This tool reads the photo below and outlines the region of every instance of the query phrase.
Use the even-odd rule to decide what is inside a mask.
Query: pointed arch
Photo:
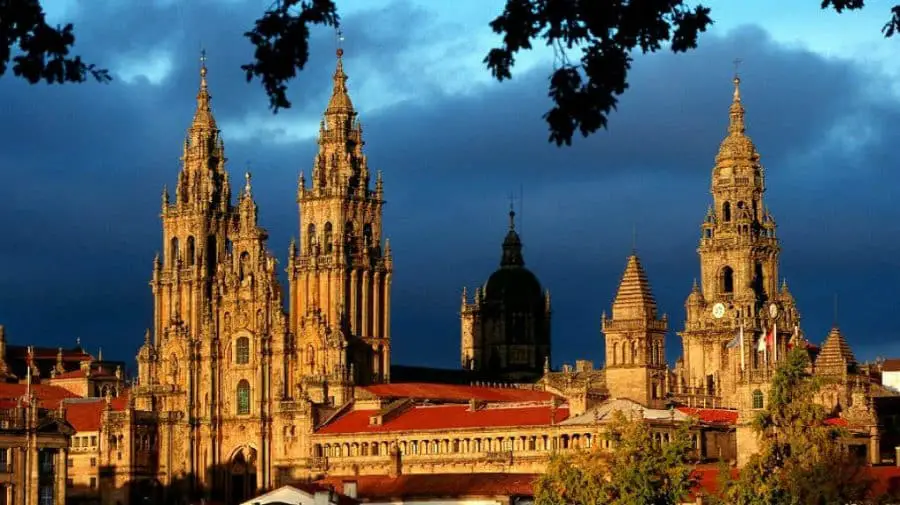
[[[316,233],[316,225],[313,223],[309,223],[307,227],[307,238],[306,236],[307,251],[311,254],[314,250],[315,241]]]
[[[195,263],[195,239],[193,235],[189,235],[187,239],[185,257],[186,255],[186,262],[188,266],[193,266]]]
[[[173,237],[170,239],[169,250],[169,257],[171,266],[176,264],[180,254],[179,247],[179,241],[178,237]]]

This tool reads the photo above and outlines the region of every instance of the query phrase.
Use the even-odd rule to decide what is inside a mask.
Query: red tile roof
[[[75,370],[56,375],[50,380],[60,380],[82,378],[86,377],[84,371],[80,370]]]
[[[702,408],[684,407],[678,407],[679,411],[689,416],[696,418],[703,423],[733,425],[737,423],[738,413],[736,410]]]
[[[825,419],[824,424],[831,426],[845,427],[849,426],[849,422],[843,418],[836,417],[834,418]]]
[[[380,412],[376,410],[355,410],[347,413],[321,428],[315,433],[324,434],[393,432],[408,431],[433,430],[547,425],[551,424],[551,405],[521,406],[501,406],[487,407],[472,411],[468,405],[450,404],[452,405],[416,405],[391,417],[379,425],[370,425],[370,418]],[[559,422],[568,418],[569,411],[567,407],[558,407],[556,411],[554,422]]]
[[[900,371],[900,359],[896,358],[890,358],[892,359],[887,359],[883,362],[882,369],[883,372],[895,372]]]
[[[538,476],[533,474],[468,473],[466,474],[424,474],[402,475],[396,477],[382,476],[328,477],[318,483],[333,486],[336,492],[343,492],[343,483],[356,481],[357,485],[357,497],[367,500],[381,500],[393,498],[405,499],[420,497],[458,497],[529,496],[533,495],[533,484]]]
[[[67,398],[77,398],[78,396],[61,387],[43,384],[32,384],[31,389],[41,408],[54,409],[58,407],[61,401]],[[24,397],[28,389],[28,385],[21,383],[0,383],[0,400],[15,402]]]
[[[554,395],[548,392],[513,388],[505,388],[428,383],[400,383],[396,384],[384,384],[369,386],[361,388],[376,396],[387,398],[407,398],[452,401],[467,401],[471,399],[495,402],[512,402],[549,401]]]
[[[99,431],[101,423],[101,415],[106,406],[106,402],[105,398],[93,398],[87,399],[65,402],[65,413],[67,422],[78,432],[82,432]],[[112,399],[111,404],[112,410],[117,411],[124,410],[127,405],[128,400],[127,393]]]

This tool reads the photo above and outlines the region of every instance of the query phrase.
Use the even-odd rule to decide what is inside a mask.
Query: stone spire
[[[354,114],[353,105],[348,93],[346,85],[348,78],[344,71],[342,58],[344,50],[339,48],[336,53],[337,57],[337,62],[335,71],[333,77],[333,91],[326,110],[326,115],[335,113]]]
[[[200,72],[200,87],[197,96],[197,105],[192,123],[191,130],[206,131],[216,130],[217,126],[210,107],[211,95],[209,94],[207,80],[206,51],[202,50],[200,59],[201,63]]]
[[[850,347],[846,340],[837,326],[835,324],[829,333],[816,359],[815,365],[817,373],[828,375],[842,375],[852,369],[857,363]]]
[[[613,319],[655,319],[657,314],[657,307],[645,272],[637,255],[633,254],[628,257],[627,264],[614,301],[612,309]]]
[[[759,155],[755,145],[746,133],[745,116],[745,111],[740,92],[740,78],[736,75],[733,80],[734,86],[733,97],[729,112],[729,119],[728,134],[721,144],[716,160],[718,164],[728,161],[748,161],[755,164],[759,162]]]

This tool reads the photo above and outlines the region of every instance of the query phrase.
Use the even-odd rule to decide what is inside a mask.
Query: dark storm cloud
[[[891,165],[898,106],[884,89],[890,81],[855,64],[776,45],[759,29],[747,28],[723,37],[707,36],[696,52],[686,55],[663,54],[637,58],[630,88],[608,130],[561,150],[546,143],[546,67],[524,72],[504,84],[476,85],[466,93],[445,94],[434,74],[442,61],[484,57],[473,39],[400,2],[384,9],[347,17],[344,22],[350,90],[363,114],[371,166],[384,171],[387,195],[386,228],[395,252],[394,347],[397,360],[454,366],[457,353],[459,289],[481,283],[499,262],[499,245],[506,228],[506,194],[524,185],[523,233],[527,261],[553,293],[556,358],[599,357],[599,317],[612,298],[636,229],[637,242],[661,306],[677,329],[683,316],[682,302],[698,269],[695,253],[698,225],[708,202],[708,175],[727,122],[732,55],[743,55],[744,94],[750,131],[769,170],[769,204],[779,221],[784,242],[783,269],[809,321],[810,337],[818,341],[830,322],[832,292],[843,291],[841,323],[859,347],[895,335],[885,321],[868,314],[896,307],[896,242],[898,213],[885,189],[897,184]],[[297,220],[294,196],[296,173],[311,166],[314,141],[270,142],[289,133],[276,129],[317,121],[329,92],[334,43],[328,30],[315,32],[310,63],[290,89],[295,107],[272,119],[259,83],[246,84],[238,66],[251,58],[251,49],[241,36],[261,10],[257,1],[214,9],[201,2],[168,6],[82,2],[78,51],[107,66],[151,60],[154,54],[171,53],[172,73],[158,86],[144,80],[52,88],[0,79],[4,124],[0,156],[6,181],[0,188],[0,235],[8,239],[0,244],[0,322],[9,325],[12,339],[51,344],[76,337],[130,361],[152,309],[147,283],[151,258],[159,246],[159,195],[163,184],[174,184],[182,139],[194,106],[199,45],[208,49],[215,115],[223,129],[233,180],[250,164],[263,225],[272,230],[270,246],[282,260]],[[384,107],[360,102],[375,87],[415,98]],[[461,40],[428,53],[436,34]],[[277,126],[257,126],[261,117]]]

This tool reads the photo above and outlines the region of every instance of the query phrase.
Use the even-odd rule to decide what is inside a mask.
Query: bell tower
[[[322,120],[318,138],[318,152],[315,157],[309,187],[302,172],[299,179],[297,199],[299,208],[300,244],[292,243],[289,258],[291,329],[296,339],[299,385],[314,401],[342,403],[352,384],[368,384],[388,381],[390,370],[390,303],[392,264],[389,242],[382,238],[383,187],[380,171],[375,178],[374,190],[370,189],[371,175],[363,148],[363,130],[347,90],[347,77],[343,68],[343,49],[338,49],[332,94]]]
[[[720,146],[712,173],[711,190],[713,201],[701,225],[701,236],[698,251],[700,258],[700,283],[694,287],[686,302],[687,316],[682,336],[684,348],[684,369],[678,386],[682,391],[719,399],[727,405],[737,406],[736,385],[750,381],[767,381],[774,367],[775,360],[786,352],[788,341],[800,317],[785,283],[779,290],[778,265],[780,250],[775,221],[764,202],[765,174],[757,148],[746,133],[745,112],[740,90],[740,78],[736,76],[727,135]]]
[[[667,372],[665,356],[665,337],[668,327],[667,316],[658,317],[656,304],[645,272],[637,255],[633,253],[628,259],[624,274],[612,306],[612,318],[607,318],[605,312],[602,321],[602,330],[605,337],[606,357],[605,371],[607,386],[613,398],[626,398],[651,408],[662,408],[664,403]]]
[[[163,256],[155,259],[151,284],[154,296],[155,314],[153,339],[154,345],[159,345],[167,332],[180,328],[194,338],[198,338],[204,311],[210,301],[212,280],[226,247],[226,236],[232,212],[229,176],[225,169],[224,145],[210,107],[211,98],[207,84],[207,71],[204,52],[201,57],[200,84],[194,117],[183,144],[182,164],[174,194],[170,197],[168,190],[164,189],[162,197]]]

